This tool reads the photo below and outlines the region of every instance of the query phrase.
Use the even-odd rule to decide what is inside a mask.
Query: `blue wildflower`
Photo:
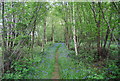
[[[86,79],[88,77],[86,76],[81,79]]]
[[[81,70],[77,70],[76,73],[77,73]]]

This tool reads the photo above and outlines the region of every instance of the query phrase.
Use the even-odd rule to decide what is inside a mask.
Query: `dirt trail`
[[[51,74],[53,75],[52,79],[60,79],[59,73],[59,69],[58,58],[58,54],[59,54],[57,50],[55,59],[54,72]]]

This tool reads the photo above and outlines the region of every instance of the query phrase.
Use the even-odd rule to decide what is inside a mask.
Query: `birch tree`
[[[73,1],[72,5],[72,9],[73,7],[72,12],[72,17],[73,27],[72,26],[73,33],[73,38],[74,42],[75,50],[76,55],[78,55],[77,45],[76,36],[76,32],[75,21],[75,17],[76,19],[75,14],[75,3]]]

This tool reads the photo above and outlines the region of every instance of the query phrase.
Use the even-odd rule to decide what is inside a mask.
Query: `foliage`
[[[53,47],[53,51],[48,51],[49,49],[46,48],[47,52],[46,50],[44,53],[40,53],[40,47],[35,47],[32,53],[33,54],[33,58],[23,57],[25,58],[18,60],[20,61],[14,61],[11,67],[12,69],[13,67],[13,71],[12,72],[8,71],[7,72],[6,74],[5,72],[3,79],[44,79],[42,78],[46,79],[51,77],[51,74],[53,71],[54,57],[55,51]],[[24,54],[26,51],[28,52],[28,50],[23,49],[25,50]]]
[[[92,53],[95,53],[91,51],[93,51],[94,50],[87,52],[86,53],[84,49],[82,49],[80,50],[80,54],[77,56],[76,57],[73,51],[69,51],[68,53],[68,50],[63,48],[63,50],[61,47],[60,54],[61,54],[59,58],[60,70],[61,78],[64,79],[112,79],[119,78],[120,73],[119,70],[118,66],[116,65],[116,61],[112,60],[108,60],[110,59],[104,61],[98,62],[94,62],[95,58],[94,60],[94,56],[92,56]]]
[[[4,70],[3,79],[44,79],[51,78],[54,67],[55,61],[55,55],[57,51],[60,55],[59,56],[60,73],[62,79],[110,79],[119,78],[120,73],[119,70],[119,52],[120,54],[119,47],[120,42],[119,15],[119,8],[120,2],[102,2],[94,3],[65,2],[7,2],[0,3],[1,10],[0,8],[1,14],[0,20],[2,20],[2,27],[0,30],[2,42],[0,41],[0,52],[0,57],[3,57],[4,63]]]

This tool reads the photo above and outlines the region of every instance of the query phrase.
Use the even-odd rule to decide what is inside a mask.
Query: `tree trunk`
[[[46,43],[46,19],[44,19],[44,27],[43,32],[44,30],[43,34],[43,38],[42,47],[42,51],[44,51],[44,46]]]
[[[101,9],[101,5],[99,5],[99,7],[102,13],[102,16],[104,20],[107,25],[107,29],[105,38],[104,43],[103,49],[104,48],[105,49],[107,42],[110,31],[110,27],[111,15],[110,16],[109,23],[105,18],[104,13],[102,7]]]
[[[44,19],[44,43],[45,45],[47,41],[46,40],[46,19]]]
[[[2,49],[3,59],[5,60],[4,63],[4,72],[7,72],[5,71],[10,70],[10,64],[9,57],[9,53],[7,47],[8,49],[7,44],[7,27],[5,27],[5,23],[4,10],[4,2],[2,2],[2,26],[3,24],[2,32],[3,30],[2,37],[3,42]]]
[[[68,49],[69,49],[69,37],[68,30],[67,21],[65,21],[65,42]]]
[[[52,40],[51,40],[54,44],[54,29],[53,20],[52,22]]]
[[[108,50],[110,47],[111,43],[113,39],[113,33],[114,29],[113,27],[110,35],[110,40],[108,46]]]
[[[100,8],[99,11],[99,17],[98,15],[99,19],[97,21],[97,17],[95,9],[95,4],[94,2],[91,8],[93,13],[94,18],[97,28],[97,47],[98,59],[99,60],[101,56],[101,52],[100,39],[100,18],[101,20],[100,13]],[[98,3],[99,7],[101,3],[99,1]]]
[[[76,57],[78,54],[77,45],[76,34],[75,21],[75,12],[74,5],[74,1],[73,3],[73,20],[72,18],[73,26],[73,37],[75,49]]]
[[[35,17],[33,24],[32,35],[32,43],[31,47],[33,48],[34,46],[35,36],[35,32],[37,20],[38,12],[40,9],[40,8],[37,4],[36,8],[35,13],[34,11],[35,15],[33,15],[33,19]]]
[[[36,24],[36,19],[34,22],[34,25],[32,33],[32,49],[34,46],[35,34]]]
[[[75,49],[76,55],[78,55],[77,46],[76,35],[76,31],[74,26],[73,31],[73,37]]]
[[[65,32],[64,30],[65,34],[65,42],[68,49],[69,49],[69,32],[68,23],[68,19],[69,17],[67,13],[69,12],[68,9],[68,3],[65,3],[63,4],[67,6],[64,8],[64,13],[65,11],[64,16],[65,28]]]
[[[101,51],[100,42],[100,21],[98,21],[97,26],[98,29],[97,34],[97,45],[98,57],[102,56],[101,55]]]

